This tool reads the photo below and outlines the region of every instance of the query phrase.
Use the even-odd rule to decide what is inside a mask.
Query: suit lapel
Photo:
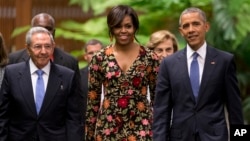
[[[49,106],[50,104],[53,100],[59,89],[61,84],[62,84],[62,80],[61,78],[62,74],[61,73],[57,68],[54,63],[51,63],[51,67],[49,77],[46,91],[44,99],[40,112],[39,116],[43,114]]]
[[[23,98],[26,102],[28,106],[28,107],[31,111],[31,112],[36,114],[36,108],[34,98],[33,89],[32,85],[31,78],[30,70],[28,61],[26,61],[26,64],[24,68],[22,69],[20,69],[18,79],[21,91],[20,93],[23,95]]]
[[[201,97],[202,99],[202,94],[206,93],[204,92],[206,88],[207,85],[206,85],[210,77],[212,77],[212,75],[214,71],[215,65],[216,67],[216,61],[217,63],[216,59],[217,53],[214,48],[213,48],[209,46],[207,46],[207,50],[205,62],[203,71],[202,78],[201,82],[200,87],[198,98],[198,102]]]

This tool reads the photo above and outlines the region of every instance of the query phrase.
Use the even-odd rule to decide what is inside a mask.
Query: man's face
[[[206,33],[209,29],[209,24],[202,19],[198,12],[192,12],[194,13],[189,13],[182,15],[181,20],[181,24],[179,28],[179,30],[181,34],[185,39],[189,45],[192,49],[196,50],[200,47],[202,46],[202,45],[205,41],[205,35]]]
[[[86,47],[86,51],[84,55],[84,58],[89,64],[94,54],[95,53],[100,50],[101,50],[102,46],[100,44],[96,44],[94,45],[89,45]]]
[[[32,35],[31,40],[31,45],[27,45],[28,53],[29,53],[32,60],[36,66],[40,69],[46,66],[49,62],[54,51],[54,49],[55,43],[52,42],[50,37],[49,34],[45,33],[36,33]]]

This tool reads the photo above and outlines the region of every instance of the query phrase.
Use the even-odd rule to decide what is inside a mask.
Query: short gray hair
[[[50,38],[52,43],[54,43],[54,40],[52,35],[46,28],[40,27],[31,27],[30,29],[26,34],[26,44],[29,46],[31,43],[31,38],[33,34],[38,33],[44,33],[48,34]]]
[[[198,8],[194,7],[192,7],[185,9],[181,14],[179,20],[179,26],[181,26],[181,18],[184,14],[191,13],[199,13],[200,16],[204,22],[207,22],[207,20],[205,12]]]

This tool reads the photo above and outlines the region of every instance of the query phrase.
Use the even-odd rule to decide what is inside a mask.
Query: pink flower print
[[[112,75],[111,71],[110,73],[109,71],[106,75],[107,78],[110,79],[111,79]]]
[[[102,61],[103,59],[103,57],[102,56],[98,56],[97,59],[98,61]]]
[[[153,135],[153,133],[150,129],[149,134],[151,138]]]
[[[109,62],[108,65],[110,67],[112,67],[116,64],[113,62]]]
[[[111,122],[113,118],[112,117],[111,115],[108,115],[107,118],[108,121]]]
[[[129,95],[132,95],[133,94],[133,90],[129,89],[128,92]]]
[[[144,137],[145,135],[146,137],[146,132],[142,130],[142,132],[141,130],[139,134]]]
[[[93,109],[96,113],[99,109],[99,106],[94,106]]]
[[[92,65],[93,70],[97,71],[98,69],[98,65],[94,64],[95,65]]]
[[[96,122],[96,118],[95,117],[91,117],[90,120],[90,122],[94,124]]]
[[[106,135],[110,135],[110,129],[105,129],[104,132]]]
[[[143,125],[148,125],[149,123],[150,122],[146,119],[143,119],[142,122]]]
[[[115,74],[116,77],[120,77],[120,73],[121,75],[120,71],[116,71]]]
[[[143,73],[141,73],[141,77],[144,77],[145,74]]]
[[[159,67],[158,65],[155,69],[156,72],[159,72]]]

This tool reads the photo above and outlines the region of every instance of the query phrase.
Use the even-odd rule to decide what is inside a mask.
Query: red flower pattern
[[[139,77],[134,77],[132,81],[133,82],[133,86],[136,87],[138,87],[139,86],[141,82],[141,78]]]
[[[89,64],[90,68],[89,73],[90,80],[88,90],[96,93],[95,98],[88,98],[86,117],[86,141],[92,141],[96,139],[99,141],[115,140],[120,141],[135,141],[139,140],[148,141],[152,141],[152,133],[151,129],[152,119],[152,111],[147,99],[147,95],[142,93],[142,89],[146,87],[145,94],[148,87],[151,94],[151,99],[154,100],[155,83],[159,62],[157,59],[153,58],[153,52],[141,46],[141,48],[138,56],[129,69],[126,74],[122,72],[114,56],[112,46],[108,46],[93,56],[91,63]],[[105,106],[106,102],[100,103],[102,88],[104,88],[105,92],[104,99],[109,102],[109,106]],[[138,102],[145,106],[142,111],[137,108]]]
[[[127,97],[121,97],[123,98],[119,98],[117,102],[119,107],[124,108],[126,108],[128,105],[128,101]]]

